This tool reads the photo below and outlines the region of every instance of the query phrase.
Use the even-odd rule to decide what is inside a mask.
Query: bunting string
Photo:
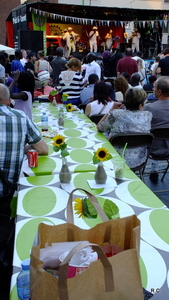
[[[139,25],[139,27],[143,26],[144,29],[147,22],[147,26],[150,23],[153,28],[155,25],[155,23],[159,23],[159,24],[162,28],[163,24],[166,28],[167,27],[169,20],[169,19],[157,20],[145,20],[141,21],[135,20],[131,21],[107,20],[102,20],[94,19],[96,20],[91,19],[75,17],[68,16],[52,13],[51,13],[37,9],[31,7],[30,6],[29,11],[37,15],[46,17],[50,18],[49,17],[54,20],[63,21],[69,23],[77,24],[90,25],[101,26],[99,25],[111,27],[112,26],[125,27],[132,22],[134,22],[135,26]]]

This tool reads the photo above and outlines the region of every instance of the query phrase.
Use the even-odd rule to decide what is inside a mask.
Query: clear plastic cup
[[[115,177],[116,179],[120,179],[124,177],[125,161],[125,159],[121,158],[115,158],[117,159],[112,159],[112,161],[114,168]]]

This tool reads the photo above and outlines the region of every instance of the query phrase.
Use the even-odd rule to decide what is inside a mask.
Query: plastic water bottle
[[[18,299],[23,300],[29,300],[30,296],[30,259],[25,259],[21,264],[22,269],[17,277],[17,287]]]
[[[48,117],[45,112],[44,112],[41,119],[41,125],[42,131],[48,131]]]

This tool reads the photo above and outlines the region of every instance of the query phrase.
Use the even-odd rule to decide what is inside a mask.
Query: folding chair
[[[109,140],[112,145],[115,146],[119,146],[123,148],[126,143],[128,143],[127,148],[135,148],[145,146],[147,146],[147,152],[145,162],[133,168],[129,168],[134,172],[139,171],[140,177],[143,182],[144,180],[143,175],[146,165],[148,158],[150,154],[151,149],[154,138],[153,134],[151,133],[127,133],[125,134],[119,134],[115,135]]]
[[[78,105],[78,107],[81,111],[82,108],[85,114],[85,109],[87,104],[82,104],[82,103]]]
[[[152,128],[151,132],[154,136],[154,142],[159,140],[160,141],[169,141],[169,127],[158,127],[153,129]],[[150,152],[149,158],[154,160],[161,161],[167,161],[167,166],[161,179],[162,182],[169,168],[169,152],[168,150],[168,154],[162,155],[157,155]]]
[[[91,121],[95,123],[95,124],[99,124],[97,123],[103,118],[104,114],[97,114],[93,115],[89,117]]]

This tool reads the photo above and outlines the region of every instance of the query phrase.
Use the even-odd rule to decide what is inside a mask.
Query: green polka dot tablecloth
[[[13,274],[11,282],[11,291],[10,300],[17,300],[16,287],[16,278],[20,270],[21,261],[29,257],[31,248],[37,233],[38,224],[41,222],[47,222],[52,225],[66,222],[67,213],[66,207],[69,194],[73,189],[81,187],[95,195],[103,208],[106,198],[115,204],[118,208],[118,212],[116,216],[121,218],[129,215],[136,214],[141,222],[140,264],[142,284],[144,288],[155,293],[153,299],[167,300],[169,296],[169,265],[168,261],[169,249],[169,236],[168,232],[169,220],[169,211],[166,207],[130,169],[127,165],[125,166],[124,177],[118,181],[114,179],[113,159],[118,156],[117,152],[102,134],[97,132],[95,124],[94,126],[85,115],[78,113],[64,113],[65,122],[63,127],[59,128],[56,125],[59,108],[53,108],[51,104],[38,104],[34,111],[34,121],[38,123],[40,115],[44,110],[47,113],[51,122],[50,127],[53,129],[59,129],[59,134],[65,135],[69,154],[67,160],[72,177],[70,184],[60,184],[59,179],[59,173],[62,163],[59,155],[53,151],[51,139],[47,139],[49,150],[49,156],[39,156],[39,166],[36,168],[28,168],[27,160],[24,161],[22,170],[31,177],[21,177],[18,196],[17,217],[13,264]],[[112,156],[112,160],[103,163],[111,184],[102,188],[91,188],[87,180],[93,180],[95,171],[97,166],[93,164],[92,159],[94,151],[102,147],[108,149]],[[74,215],[75,224],[81,228],[88,229],[101,222],[99,215],[96,219],[79,218],[77,214],[73,211]],[[76,191],[74,196],[78,198],[86,196],[80,191]]]

